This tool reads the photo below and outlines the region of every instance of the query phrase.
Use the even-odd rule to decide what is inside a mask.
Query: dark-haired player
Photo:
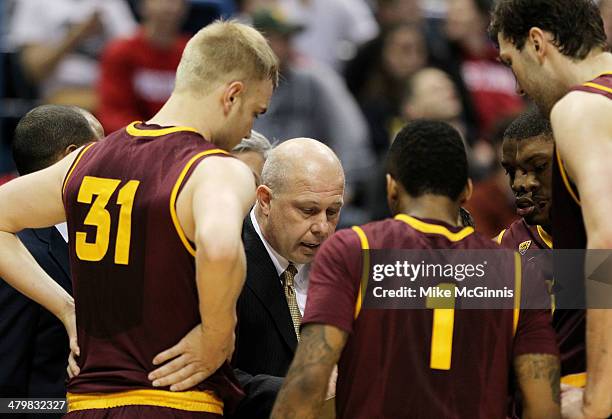
[[[552,174],[554,147],[552,128],[549,121],[540,114],[535,108],[522,114],[510,124],[504,134],[502,164],[508,175],[511,187],[516,197],[517,212],[521,217],[496,237],[497,242],[504,247],[519,251],[522,255],[531,249],[553,249],[553,237],[549,234],[551,230],[552,190]],[[580,309],[561,309],[554,312],[553,325],[556,331],[561,357],[561,382],[574,387],[584,387],[586,380],[585,323],[585,311]],[[544,255],[527,254],[527,258],[535,260],[545,260]],[[551,270],[546,261],[539,268]]]
[[[295,358],[276,403],[272,417],[276,419],[291,417],[315,418],[325,393],[326,383],[334,365],[338,362],[337,405],[338,417],[355,419],[504,418],[508,379],[513,361],[525,400],[527,418],[559,418],[559,367],[554,333],[550,325],[550,314],[545,310],[520,311],[515,336],[513,310],[454,310],[451,341],[432,342],[433,334],[439,335],[442,323],[434,319],[434,310],[359,310],[363,249],[496,249],[497,245],[471,228],[458,226],[459,207],[471,194],[471,183],[468,179],[466,153],[459,133],[446,123],[421,120],[410,123],[398,134],[388,154],[387,199],[394,218],[338,232],[327,241],[319,251],[310,275],[310,285],[301,340]]]
[[[607,50],[606,34],[597,4],[592,0],[502,0],[495,6],[490,33],[499,44],[501,60],[511,67],[517,79],[519,91],[532,97],[546,116],[550,113],[556,147],[553,172],[553,231],[556,249],[612,249],[612,224],[609,220],[612,208],[612,108],[612,55]],[[587,357],[588,373],[583,412],[588,418],[605,418],[612,414],[612,309],[592,309],[587,311]],[[577,280],[585,277],[582,262],[575,265]]]
[[[550,212],[552,205],[551,181],[553,148],[552,130],[549,121],[544,118],[535,110],[530,110],[521,115],[509,125],[504,134],[502,149],[502,164],[509,178],[510,185],[515,195],[517,213],[521,218],[502,231],[496,238],[497,242],[503,246],[525,253],[528,249],[551,249],[552,245]]]

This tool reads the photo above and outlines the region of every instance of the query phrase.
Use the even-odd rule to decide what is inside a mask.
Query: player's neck
[[[154,117],[146,122],[150,124],[156,124],[162,126],[187,126],[195,128],[203,137],[209,141],[213,141],[212,136],[213,131],[207,121],[214,120],[213,115],[207,115],[206,110],[215,108],[206,104],[206,99],[198,99],[197,101],[188,95],[178,95],[173,93],[169,100],[163,106]],[[199,110],[197,115],[191,112],[186,112],[185,109],[195,109]]]
[[[397,203],[395,214],[401,213],[420,218],[435,220],[444,222],[453,226],[458,226],[459,212],[459,206],[448,198],[443,196],[427,194],[417,198],[409,197],[404,197]]]
[[[598,77],[604,73],[612,72],[612,53],[596,51],[596,52],[592,52],[582,61],[573,63],[573,65],[569,66],[568,65],[569,77],[568,83],[570,87],[590,81]]]

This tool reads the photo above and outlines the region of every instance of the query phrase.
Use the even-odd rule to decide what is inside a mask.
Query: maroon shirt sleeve
[[[360,280],[362,261],[360,240],[354,231],[347,229],[335,233],[332,237],[325,241],[315,258],[309,277],[308,296],[302,325],[310,323],[320,323],[334,326],[351,334],[354,318],[355,307]]]
[[[556,340],[556,336],[551,324],[552,315],[550,310],[521,310],[519,317],[519,321],[514,342],[513,356],[515,357],[526,354],[549,354],[558,356],[559,352]]]

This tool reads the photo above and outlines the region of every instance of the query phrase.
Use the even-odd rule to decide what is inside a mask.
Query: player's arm
[[[568,172],[578,189],[588,242],[587,249],[612,249],[612,225],[609,221],[609,217],[612,212],[612,166],[609,161],[612,154],[612,120],[609,116],[612,111],[612,102],[603,96],[581,92],[572,92],[559,102],[552,111],[551,118],[556,143]],[[584,404],[586,417],[604,418],[612,414],[612,337],[612,310],[591,309],[587,310],[587,360],[588,370]]]
[[[74,152],[56,164],[45,169],[16,179],[0,187],[0,276],[12,286],[47,309],[63,322],[71,339],[71,347],[76,350],[76,329],[74,321],[74,299],[42,269],[15,234],[26,228],[38,228],[51,226],[66,220],[62,199],[62,183],[79,150]]]
[[[519,386],[523,399],[523,419],[549,419],[560,418],[560,365],[558,356],[547,354],[526,354],[517,357],[514,362],[515,371]]]
[[[209,157],[198,165],[182,192],[191,198],[191,208],[193,215],[193,240],[196,244],[196,277],[199,301],[199,307],[202,323],[196,327],[175,346],[157,355],[152,362],[157,365],[172,359],[172,361],[150,373],[149,377],[157,388],[170,385],[173,391],[185,390],[201,382],[217,370],[225,360],[230,358],[234,348],[234,333],[237,321],[236,306],[246,275],[246,258],[241,237],[242,225],[245,217],[255,200],[255,180],[249,168],[239,160],[225,157]],[[183,222],[179,209],[179,221]]]
[[[271,419],[295,418],[308,419],[317,419],[328,390],[328,384],[333,370],[339,359],[347,340],[348,333],[334,326],[319,324],[307,324],[301,332],[301,339],[297,349],[296,354],[277,398],[272,414]]]

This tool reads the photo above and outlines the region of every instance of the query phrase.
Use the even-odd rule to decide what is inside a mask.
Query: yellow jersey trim
[[[555,150],[560,173],[565,186],[570,195],[577,204],[577,205],[582,206],[576,192],[573,189],[570,182],[564,167],[560,154],[558,149]]]
[[[551,236],[539,225],[536,226],[538,233],[540,237],[544,242],[550,249],[553,249],[553,240]]]
[[[503,229],[496,237],[495,239],[494,239],[496,243],[500,245],[502,244],[502,240],[504,235],[507,230],[508,229]]]
[[[399,214],[394,218],[409,225],[416,230],[425,233],[436,234],[441,235],[454,242],[457,242],[462,240],[473,233],[474,233],[474,229],[471,227],[467,227],[456,233],[452,232],[445,227],[440,225],[427,223],[405,214]]]
[[[356,232],[359,237],[362,251],[363,255],[362,270],[362,275],[355,308],[354,318],[357,319],[361,310],[362,305],[363,297],[367,289],[367,285],[369,276],[369,272],[370,258],[369,252],[370,248],[369,246],[369,242],[365,233],[361,227],[355,226],[351,229]]]
[[[80,151],[75,159],[72,164],[68,172],[67,173],[62,186],[62,197],[65,193],[65,190],[68,182],[73,172],[77,166],[80,160],[84,154],[89,148],[95,144],[96,143],[91,143]]]
[[[152,389],[141,389],[114,393],[91,393],[85,394],[67,393],[68,408],[68,412],[93,409],[109,409],[117,407],[137,405],[165,407],[187,411],[198,412],[205,412],[223,415],[223,402],[213,392],[207,391],[196,391],[176,392]]]
[[[514,262],[515,270],[514,268],[515,278],[515,294],[514,301],[513,324],[513,335],[515,337],[518,326],[520,316],[521,298],[522,274],[521,256],[516,252],[514,252]]]
[[[582,372],[584,373],[580,373],[572,374],[561,377],[561,383],[564,384],[570,385],[576,387],[583,388],[586,386],[587,378],[587,372]]]
[[[607,93],[612,94],[612,89],[608,87],[596,83],[590,82],[586,83],[584,83],[583,86],[592,88],[603,91]]]
[[[185,166],[179,176],[172,190],[170,198],[170,212],[173,223],[180,239],[190,254],[195,257],[196,251],[185,235],[184,231],[180,225],[176,211],[176,201],[179,190],[189,170],[196,161],[201,157],[213,154],[224,154],[228,155],[229,153],[220,149],[213,149],[199,153],[192,157]]]
[[[135,121],[130,124],[125,128],[127,133],[132,136],[141,137],[156,137],[178,132],[198,132],[195,128],[186,126],[178,126],[165,128],[155,129],[149,129],[145,130],[136,128],[136,124],[142,123],[142,121]]]

